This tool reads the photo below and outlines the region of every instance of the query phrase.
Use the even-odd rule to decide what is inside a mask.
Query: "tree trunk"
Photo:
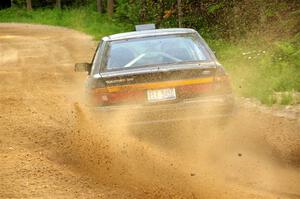
[[[158,18],[156,23],[157,27],[158,28],[159,28],[163,20],[165,8],[165,1],[163,0],[161,0],[159,1],[160,5],[160,9]]]
[[[140,22],[143,23],[146,21],[146,8],[147,4],[146,6],[146,0],[141,0],[141,4],[140,17]]]
[[[113,16],[114,8],[114,0],[108,0],[107,5],[107,11],[109,16],[112,17]]]
[[[178,24],[180,28],[183,26],[182,23],[182,18],[183,14],[182,9],[182,4],[181,0],[177,0],[178,14]]]
[[[26,0],[27,10],[32,10],[32,1],[30,0]]]
[[[59,9],[61,9],[61,0],[56,0],[56,7]]]
[[[97,10],[101,15],[103,12],[103,0],[97,0]]]

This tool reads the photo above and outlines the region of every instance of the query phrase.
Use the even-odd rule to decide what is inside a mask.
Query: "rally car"
[[[191,120],[210,117],[222,117],[230,115],[233,109],[234,103],[231,86],[228,76],[223,67],[217,60],[214,54],[196,30],[183,28],[155,29],[153,25],[142,25],[137,27],[136,31],[107,36],[102,38],[99,44],[91,63],[83,63],[75,65],[75,71],[88,71],[88,76],[86,86],[88,99],[94,110],[102,114],[103,118],[115,118],[117,114],[133,123],[144,123],[163,122],[183,120]]]

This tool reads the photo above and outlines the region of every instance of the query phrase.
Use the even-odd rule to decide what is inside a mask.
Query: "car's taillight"
[[[231,92],[231,88],[230,81],[228,74],[225,72],[224,68],[220,67],[217,67],[215,75],[214,84],[214,88],[215,92],[220,93],[224,93]]]
[[[100,88],[93,90],[91,94],[92,96],[92,103],[95,105],[107,105],[121,103],[131,103],[135,102],[142,101],[145,99],[145,92],[142,90],[132,91],[114,92],[110,92],[104,88]]]
[[[177,87],[176,89],[179,95],[183,97],[195,97],[199,95],[206,94],[210,94],[213,89],[213,84],[211,83],[207,83],[203,84],[189,85]]]
[[[105,104],[108,100],[108,98],[106,94],[105,88],[95,88],[97,89],[92,89],[90,93],[89,94],[90,103],[93,105],[101,105]]]

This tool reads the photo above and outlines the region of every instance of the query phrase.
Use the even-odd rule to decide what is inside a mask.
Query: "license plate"
[[[148,90],[147,93],[148,101],[151,102],[156,102],[161,101],[172,100],[176,99],[176,92],[175,88],[169,88],[165,89],[153,90]]]

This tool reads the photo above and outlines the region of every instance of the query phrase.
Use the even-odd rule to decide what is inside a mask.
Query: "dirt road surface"
[[[85,74],[75,74],[72,69],[75,62],[89,62],[97,44],[89,36],[67,29],[47,26],[18,24],[0,24],[0,198],[231,198],[300,198],[300,175],[299,158],[300,128],[299,121],[276,117],[258,112],[254,109],[240,107],[239,112],[228,124],[215,127],[215,122],[209,121],[179,125],[164,125],[154,128],[149,132],[147,127],[132,129],[121,125],[111,129],[104,127],[100,118],[94,120],[82,103]],[[118,118],[112,118],[119,124]]]

